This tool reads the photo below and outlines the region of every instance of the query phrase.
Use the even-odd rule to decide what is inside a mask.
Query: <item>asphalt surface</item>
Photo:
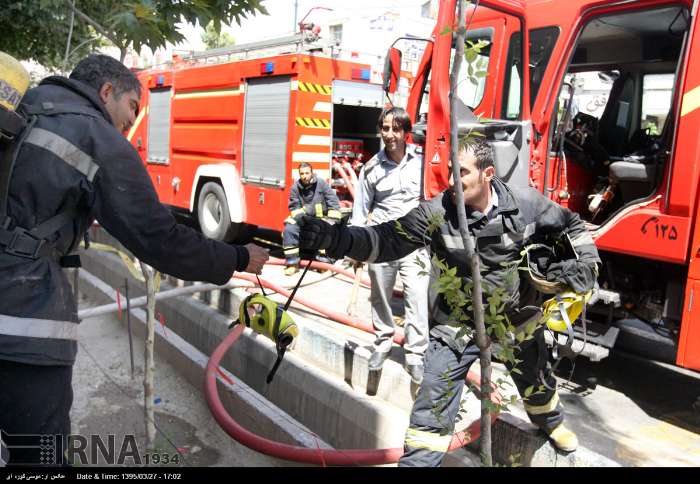
[[[597,364],[584,359],[577,361],[572,381],[562,380],[560,391],[564,404],[569,425],[578,434],[581,444],[625,466],[700,466],[700,374],[689,375],[660,366],[640,358],[614,354]],[[586,386],[592,376],[598,380],[594,391]],[[564,371],[560,376],[568,377],[569,371]]]

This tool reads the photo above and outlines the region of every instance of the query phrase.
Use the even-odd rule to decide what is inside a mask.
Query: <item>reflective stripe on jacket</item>
[[[288,206],[290,213],[290,218],[293,219],[299,215],[304,214],[315,216],[320,218],[327,215],[327,217],[340,219],[340,205],[338,197],[332,188],[322,179],[319,179],[314,174],[311,182],[306,186],[301,183],[301,180],[297,180],[291,188]]]

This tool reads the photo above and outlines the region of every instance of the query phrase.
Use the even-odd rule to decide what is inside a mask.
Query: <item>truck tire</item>
[[[208,238],[224,242],[232,242],[236,235],[237,230],[237,226],[232,224],[226,196],[222,187],[217,182],[207,182],[202,187],[199,193],[198,199],[197,214],[202,233]]]

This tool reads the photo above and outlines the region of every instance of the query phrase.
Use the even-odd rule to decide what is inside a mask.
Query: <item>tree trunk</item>
[[[154,355],[155,311],[155,292],[156,294],[154,269],[140,261],[141,268],[145,279],[147,290],[147,336],[145,344],[144,377],[144,402],[145,416],[146,438],[146,446],[147,450],[153,450],[154,446],[155,438],[154,395]]]
[[[458,0],[458,27],[455,33],[456,41],[456,51],[450,79],[450,110],[452,175],[454,182],[460,234],[469,259],[473,284],[472,297],[476,338],[476,344],[480,351],[481,377],[481,433],[480,448],[483,466],[492,466],[490,405],[491,381],[491,350],[490,341],[486,334],[479,258],[475,250],[469,233],[464,200],[461,184],[460,168],[458,160],[459,143],[458,122],[456,118],[456,89],[459,71],[464,55],[466,12],[465,0]]]

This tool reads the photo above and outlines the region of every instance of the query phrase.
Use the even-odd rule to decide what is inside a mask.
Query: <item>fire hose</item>
[[[403,453],[403,448],[366,449],[342,449],[338,450],[314,449],[280,443],[267,439],[247,430],[236,422],[226,410],[218,394],[217,379],[218,368],[225,354],[239,338],[245,327],[239,324],[233,330],[217,347],[212,354],[207,365],[205,379],[205,398],[215,419],[226,433],[240,443],[258,452],[285,460],[318,465],[377,465],[397,462]],[[458,432],[453,435],[448,451],[463,447],[480,436],[480,423],[477,419],[464,431]],[[481,377],[469,371],[467,378],[468,382],[478,385]],[[502,397],[493,391],[491,399],[494,404],[500,404]],[[494,412],[491,417],[493,423],[498,416]]]
[[[276,442],[250,432],[237,423],[225,409],[218,394],[218,387],[216,381],[218,371],[222,358],[238,339],[246,326],[238,323],[232,331],[215,349],[207,365],[205,380],[205,398],[215,419],[226,433],[243,445],[264,454],[291,461],[320,465],[377,465],[397,462],[403,453],[403,448],[365,449],[343,449],[339,450],[313,449]],[[335,311],[325,309],[318,305],[299,298],[297,302],[319,312],[330,319],[370,332],[374,331],[372,325],[366,322]],[[481,424],[477,419],[464,431],[458,432],[453,435],[448,451],[463,447],[479,437]],[[266,287],[288,297],[284,311],[288,308],[294,298],[296,290],[290,291],[251,274],[237,273],[233,277],[252,282],[258,282],[262,288]],[[481,377],[469,371],[466,377],[467,381],[478,387]],[[404,334],[398,327],[393,340],[399,344],[403,344]],[[491,394],[491,401],[498,406],[501,402],[502,398],[495,389]],[[268,329],[261,332],[276,341],[276,335]],[[271,374],[273,374],[282,359],[278,352],[278,360]],[[492,413],[491,418],[492,424],[497,417],[497,413]],[[307,263],[306,272],[313,263]]]
[[[303,267],[310,264],[312,269],[326,270],[334,272],[350,279],[354,281],[355,274],[351,271],[333,264],[317,261],[310,261],[302,260],[299,265]],[[281,266],[287,265],[285,260],[271,257],[266,264],[272,265]],[[371,281],[367,278],[363,278],[359,281],[361,285],[366,288],[371,288]],[[403,297],[403,291],[395,288],[392,294],[396,297]]]

